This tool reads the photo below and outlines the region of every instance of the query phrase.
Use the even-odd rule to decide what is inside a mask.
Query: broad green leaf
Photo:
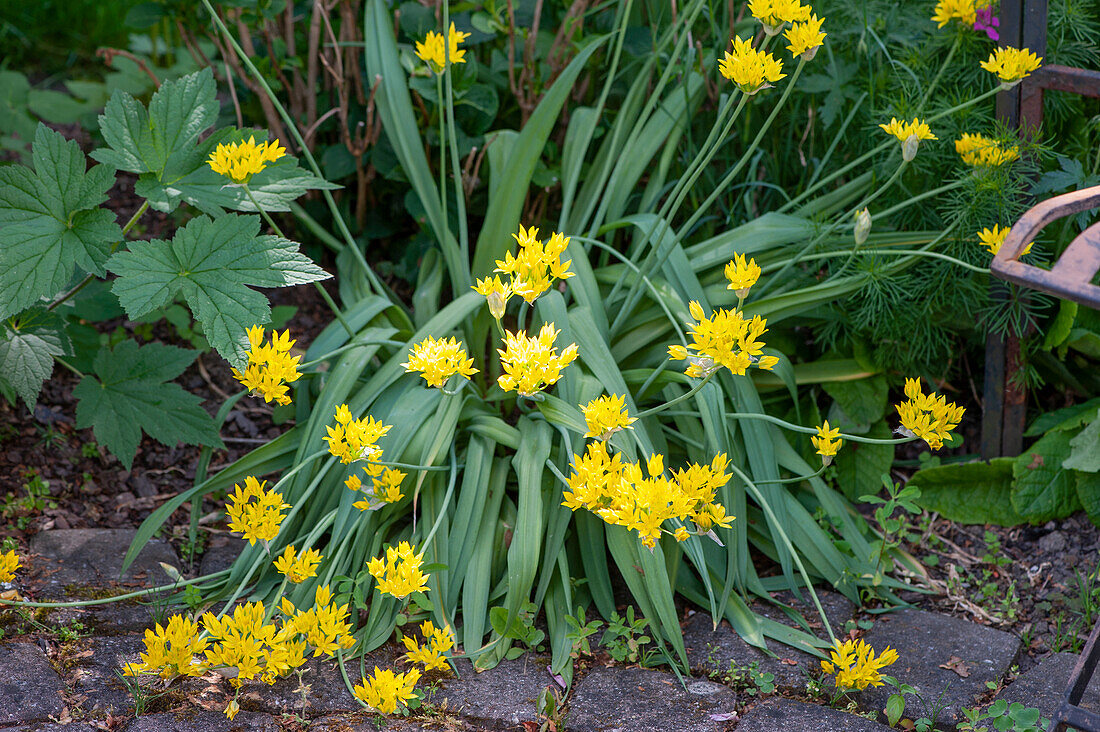
[[[1100,471],[1100,412],[1087,427],[1070,440],[1069,444],[1072,449],[1068,458],[1063,461],[1062,466],[1068,469],[1094,473]]]
[[[247,350],[246,328],[270,321],[270,311],[266,296],[248,287],[282,287],[325,279],[330,276],[297,251],[297,244],[275,236],[259,236],[259,217],[231,215],[212,220],[202,215],[178,230],[171,242],[160,240],[132,242],[130,251],[114,254],[107,268],[118,276],[112,289],[131,318],[138,318],[183,296],[212,346],[234,365],[243,364]]]
[[[1004,526],[1011,526],[1024,523],[1026,519],[1017,512],[1011,500],[1013,458],[996,458],[986,463],[980,462],[947,465],[923,469],[914,474],[906,485],[920,488],[921,494],[916,502],[924,508],[934,511],[951,520],[972,524],[992,523]]]
[[[52,373],[54,356],[64,355],[69,349],[68,340],[64,333],[64,322],[59,316],[43,309],[35,309],[0,324],[0,390],[17,392],[29,409],[33,409],[42,384]]]
[[[141,440],[142,431],[167,446],[178,443],[223,446],[213,421],[200,405],[202,400],[169,381],[184,371],[195,359],[197,352],[157,343],[140,346],[133,340],[125,340],[113,349],[104,348],[96,356],[92,375],[85,376],[72,392],[77,399],[76,424],[81,429],[92,427],[97,441],[105,445],[129,469]]]
[[[1058,314],[1047,330],[1042,345],[1043,350],[1050,350],[1062,344],[1070,336],[1078,310],[1078,303],[1066,300],[1060,301]]]
[[[876,494],[881,487],[881,475],[890,471],[894,458],[894,446],[846,441],[835,458],[837,474],[837,482],[841,492],[850,499],[858,499],[861,495]],[[885,421],[880,421],[871,427],[866,436],[873,438],[890,438],[891,432]]]
[[[1100,526],[1100,473],[1076,472],[1076,491],[1080,502],[1093,524]]]
[[[1071,435],[1063,430],[1047,434],[1014,460],[1013,473],[1015,483],[1012,493],[1012,504],[1020,514],[1033,523],[1039,523],[1068,516],[1081,507],[1077,497],[1074,473],[1061,465],[1071,452],[1070,441]]]
[[[75,268],[100,276],[105,276],[104,265],[110,254],[110,247],[121,239],[121,232],[112,213],[97,207],[105,200],[113,179],[110,168],[98,166],[86,171],[86,160],[75,141],[65,140],[60,134],[40,125],[35,136],[33,151],[34,170],[21,166],[0,167],[0,318],[31,307],[42,299],[54,296],[70,282]]]
[[[880,375],[854,381],[823,382],[822,388],[833,398],[848,417],[858,423],[867,424],[874,423],[882,417],[886,410],[887,386],[885,377]]]
[[[1095,414],[1100,406],[1100,398],[1094,398],[1083,403],[1044,413],[1031,424],[1023,435],[1027,437],[1039,436],[1051,430],[1074,430],[1087,422]]]

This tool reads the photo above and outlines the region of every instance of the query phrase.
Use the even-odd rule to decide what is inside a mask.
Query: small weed
[[[749,696],[766,695],[774,693],[776,689],[774,674],[760,671],[759,662],[755,661],[746,666],[739,665],[731,661],[725,675],[726,683]]]
[[[608,627],[601,638],[600,644],[605,647],[613,659],[619,662],[641,663],[645,667],[657,653],[657,649],[643,649],[644,646],[651,643],[651,638],[643,632],[650,622],[644,618],[635,618],[634,607],[629,606],[625,615],[621,616],[613,611]]]
[[[55,428],[53,424],[48,424],[44,426],[38,425],[37,430],[39,437],[38,445],[50,449],[55,449],[64,445],[67,440],[66,436]]]
[[[84,458],[91,459],[100,457],[99,447],[97,443],[93,441],[82,443],[81,449],[81,453]]]
[[[1010,705],[1004,700],[998,700],[985,710],[963,708],[962,712],[966,720],[958,725],[959,732],[991,732],[995,729],[999,732],[1040,732],[1048,728],[1052,720],[1042,717],[1038,709],[1027,707],[1017,701]],[[990,726],[978,724],[982,722],[991,722]]]
[[[122,669],[116,669],[115,673],[129,694],[133,702],[134,716],[141,716],[149,711],[151,704],[168,693],[167,690],[158,690],[142,685],[139,678],[125,675]]]
[[[566,615],[565,619],[572,629],[565,634],[571,643],[571,650],[570,655],[574,660],[582,656],[592,656],[589,637],[597,633],[603,625],[599,619],[586,623],[585,609],[581,606],[577,606],[575,616]]]

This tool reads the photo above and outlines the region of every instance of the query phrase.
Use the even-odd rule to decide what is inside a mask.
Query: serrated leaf
[[[1098,413],[1087,427],[1070,440],[1071,451],[1069,457],[1063,461],[1062,466],[1067,469],[1093,473],[1100,471],[1100,413]]]
[[[72,393],[77,398],[76,425],[81,429],[92,427],[96,440],[107,447],[129,470],[141,439],[142,431],[162,444],[173,445],[179,442],[223,447],[212,418],[200,406],[202,400],[170,381],[184,371],[195,359],[197,352],[157,343],[140,346],[133,340],[125,340],[113,349],[101,349],[94,360],[93,375],[85,376]]]
[[[990,461],[947,465],[923,469],[914,474],[906,485],[919,488],[921,493],[916,503],[926,509],[937,512],[948,519],[970,524],[992,523],[1004,526],[1013,526],[1026,521],[1013,506],[1011,498],[1013,458],[997,458]]]
[[[213,220],[202,215],[179,229],[171,242],[160,240],[132,242],[129,251],[114,254],[107,267],[119,277],[111,288],[131,318],[138,318],[182,296],[201,325],[209,343],[233,365],[242,366],[247,349],[246,328],[270,322],[270,309],[265,296],[249,287],[281,287],[325,279],[330,276],[300,253],[295,243],[275,236],[258,236],[261,221],[255,216],[226,215]]]
[[[6,391],[14,391],[25,403],[29,409],[33,409],[42,384],[52,373],[54,356],[66,355],[70,346],[63,329],[63,320],[55,314],[40,308],[22,314],[17,318],[0,323],[0,385],[4,386]]]
[[[835,458],[838,488],[850,499],[855,499],[862,495],[877,493],[882,486],[881,477],[883,473],[888,473],[894,460],[894,446],[846,441]],[[866,436],[873,438],[889,438],[891,434],[890,428],[883,420],[871,427]]]
[[[41,124],[36,132],[32,155],[35,170],[22,166],[0,167],[0,317],[5,317],[33,306],[42,299],[56,295],[71,279],[75,268],[101,276],[112,245],[121,240],[121,232],[111,212],[97,207],[105,200],[114,178],[108,168],[98,166],[86,171],[86,159],[75,142],[64,138]]]
[[[1012,493],[1012,503],[1014,508],[1030,522],[1039,523],[1068,516],[1081,508],[1077,497],[1074,474],[1061,465],[1071,452],[1070,441],[1072,435],[1063,431],[1055,431],[1047,434],[1014,460],[1013,465],[1014,486]]]

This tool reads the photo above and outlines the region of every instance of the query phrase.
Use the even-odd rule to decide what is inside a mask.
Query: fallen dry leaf
[[[939,666],[941,668],[955,672],[960,677],[965,678],[970,675],[970,666],[960,658],[957,656],[951,656],[948,662]]]

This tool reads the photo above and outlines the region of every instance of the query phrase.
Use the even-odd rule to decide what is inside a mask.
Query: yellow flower
[[[937,3],[932,19],[941,28],[953,19],[958,19],[963,25],[972,26],[976,19],[976,0],[941,0]]]
[[[424,61],[437,73],[442,73],[448,57],[451,63],[465,63],[464,55],[466,50],[459,50],[458,45],[466,40],[472,34],[457,31],[452,21],[448,35],[449,49],[445,48],[445,40],[443,34],[432,31],[427,32],[424,42],[415,42],[415,51],[417,56]]]
[[[674,345],[669,348],[670,360],[688,360],[689,364],[685,371],[686,376],[702,378],[725,366],[735,375],[744,375],[747,368],[755,363],[760,367],[773,367],[778,360],[773,357],[762,357],[764,342],[757,340],[766,330],[766,321],[758,316],[746,321],[740,311],[716,310],[710,317],[706,316],[700,304],[693,300],[689,305],[690,314],[698,322],[688,323],[692,340],[687,348]]]
[[[13,581],[17,569],[21,566],[18,556],[14,550],[10,550],[5,553],[0,555],[0,582],[6,583]]]
[[[1001,141],[976,134],[964,133],[955,143],[956,150],[965,164],[977,167],[995,167],[1011,162],[1019,158],[1019,150],[1017,146],[1003,147]]]
[[[919,379],[906,379],[905,388],[906,401],[896,405],[902,426],[898,431],[902,434],[923,439],[931,449],[937,450],[941,448],[944,440],[950,437],[950,433],[960,422],[965,410],[953,403],[948,403],[944,397],[931,394],[925,395],[922,390]]]
[[[682,542],[687,540],[690,538],[690,534],[685,527],[681,526],[676,529],[673,533],[674,538],[678,542]]]
[[[264,331],[262,326],[257,325],[246,330],[250,346],[247,366],[243,374],[235,368],[231,368],[233,375],[251,392],[263,396],[265,402],[275,401],[281,405],[291,404],[291,400],[287,393],[289,384],[301,378],[296,368],[301,356],[290,357],[289,351],[296,341],[289,340],[289,330],[285,330],[281,335],[272,330],[270,345],[263,345]]]
[[[247,142],[223,144],[219,144],[207,161],[213,171],[230,178],[238,184],[248,183],[251,177],[265,168],[267,162],[273,162],[285,155],[286,151],[277,141],[257,144],[253,135]]]
[[[480,294],[486,297],[487,302],[491,315],[499,321],[504,315],[507,303],[512,293],[510,286],[503,284],[497,275],[492,278],[485,278],[477,281],[477,285],[472,288]]]
[[[211,613],[203,615],[203,626],[212,644],[205,652],[207,667],[237,669],[237,679],[253,679],[265,673],[271,654],[272,646],[276,644],[278,629],[274,624],[265,622],[265,607],[260,601],[237,606],[232,614],[218,618]],[[272,679],[276,675],[273,670]]]
[[[351,628],[348,604],[336,605],[332,600],[331,590],[328,585],[322,585],[315,590],[314,606],[307,611],[295,613],[291,627],[294,633],[304,635],[309,645],[314,648],[313,657],[324,655],[332,656],[338,649],[347,649],[355,645],[355,638],[350,634]]]
[[[980,64],[982,68],[996,75],[1005,86],[1012,86],[1040,67],[1042,59],[1027,49],[1017,49],[1009,47],[1000,47],[992,52],[988,60]]]
[[[318,565],[323,557],[319,552],[313,549],[308,549],[299,556],[296,556],[295,546],[291,545],[286,547],[283,554],[273,562],[277,571],[285,575],[290,582],[297,584],[315,576]]]
[[[745,254],[736,254],[733,260],[727,263],[724,269],[725,276],[729,282],[726,289],[735,291],[739,298],[745,297],[750,289],[759,279],[762,269],[756,264],[754,259],[750,259],[746,262]]]
[[[208,669],[205,665],[195,659],[195,656],[202,655],[207,648],[207,640],[200,634],[198,624],[190,618],[180,615],[173,615],[165,626],[156,623],[155,630],[149,629],[145,631],[145,652],[140,654],[140,664],[129,663],[124,666],[123,673],[128,676],[147,674],[169,679],[182,675],[195,677],[200,676]]]
[[[834,640],[834,646],[830,653],[830,661],[821,661],[822,670],[827,674],[834,676],[834,683],[837,688],[845,690],[863,690],[870,686],[883,686],[881,670],[897,661],[899,656],[896,651],[888,647],[876,658],[873,648],[860,639],[843,641]]]
[[[822,426],[817,427],[817,435],[812,437],[811,440],[818,454],[826,459],[826,465],[831,457],[836,455],[843,441],[839,437],[839,428],[830,429],[827,419]]]
[[[544,246],[538,239],[538,229],[534,227],[524,228],[521,224],[519,234],[512,234],[519,246],[517,253],[507,252],[504,260],[497,260],[495,271],[512,276],[507,289],[498,281],[481,280],[474,289],[488,298],[491,312],[494,304],[490,299],[491,294],[496,293],[506,301],[510,293],[518,295],[531,305],[539,295],[548,290],[555,279],[567,279],[576,273],[568,271],[572,260],[561,261],[570,239],[560,233],[554,233]],[[503,315],[504,303],[500,303],[499,310]]]
[[[938,139],[931,131],[927,124],[918,118],[914,118],[912,122],[906,122],[892,117],[890,123],[878,125],[883,130],[897,138],[902,145],[904,160],[910,161],[915,158],[920,140],[934,140]]]
[[[771,371],[779,363],[780,359],[775,356],[761,356],[757,363],[758,368]]]
[[[402,641],[407,649],[406,658],[410,663],[419,663],[423,665],[426,671],[447,668],[447,662],[443,654],[450,650],[454,645],[454,635],[450,627],[446,626],[442,629],[437,629],[431,621],[425,621],[420,627],[425,642],[423,646],[419,645],[415,639],[409,636],[403,636]]]
[[[785,22],[804,22],[810,19],[811,7],[803,6],[799,0],[750,0],[748,4],[749,12],[763,24],[765,32],[769,35],[776,35]]]
[[[224,710],[225,716],[232,721],[240,710],[240,706],[236,699],[232,699]]]
[[[375,579],[380,593],[389,594],[400,599],[414,592],[427,591],[428,575],[424,575],[420,568],[423,563],[423,553],[415,554],[414,549],[407,541],[402,541],[396,548],[391,546],[386,548],[385,558],[372,558],[368,563],[368,570]]]
[[[329,445],[329,452],[333,455],[339,457],[342,463],[349,464],[358,460],[378,459],[382,452],[376,443],[382,437],[387,434],[391,427],[376,421],[369,414],[365,419],[354,420],[347,405],[341,403],[335,414],[336,426],[326,427],[328,434],[324,439]]]
[[[402,471],[372,463],[365,466],[363,470],[371,480],[372,484],[370,491],[362,491],[367,497],[356,502],[352,505],[364,511],[377,509],[386,503],[395,503],[403,497],[400,486],[407,474]],[[357,476],[352,475],[345,481],[345,485],[351,490],[358,491],[362,490],[362,482]]]
[[[733,38],[733,54],[726,50],[724,58],[719,62],[720,74],[735,84],[746,94],[754,94],[762,89],[767,88],[786,75],[781,73],[782,63],[769,53],[753,49],[749,39]]]
[[[260,482],[253,476],[246,476],[244,490],[236,484],[234,493],[230,495],[226,508],[230,520],[227,527],[232,531],[239,533],[253,545],[257,540],[268,542],[277,536],[281,522],[284,518],[282,511],[291,506],[282,501],[282,496],[273,490],[265,490],[266,481]]]
[[[984,229],[977,234],[981,244],[987,248],[989,252],[995,256],[999,251],[1010,229],[1009,227],[1002,227],[995,225],[990,229],[988,228]],[[1021,256],[1027,254],[1032,250],[1033,242],[1026,245]]]
[[[505,391],[515,391],[522,396],[530,396],[555,383],[561,378],[562,370],[576,359],[578,353],[576,344],[569,344],[558,357],[554,343],[559,332],[551,322],[543,325],[537,336],[528,336],[524,333],[505,331],[504,349],[498,349],[504,373],[498,377],[498,384]]]
[[[401,364],[407,372],[419,371],[429,387],[442,388],[451,376],[457,374],[468,378],[479,371],[473,367],[473,359],[467,357],[467,353],[458,341],[453,338],[435,340],[430,336],[415,345],[407,363]]]
[[[391,669],[381,670],[376,666],[373,677],[368,679],[364,676],[362,684],[356,685],[353,690],[355,697],[378,711],[387,714],[396,714],[399,702],[404,705],[415,696],[415,686],[422,674],[417,668],[397,675]]]
[[[821,31],[823,20],[812,14],[805,22],[796,22],[784,34],[789,43],[787,47],[794,56],[805,56],[807,61],[812,60],[827,34]]]
[[[587,405],[581,406],[588,430],[584,437],[606,440],[612,435],[631,426],[636,419],[629,416],[626,410],[625,397],[616,395],[601,397],[591,401]]]

